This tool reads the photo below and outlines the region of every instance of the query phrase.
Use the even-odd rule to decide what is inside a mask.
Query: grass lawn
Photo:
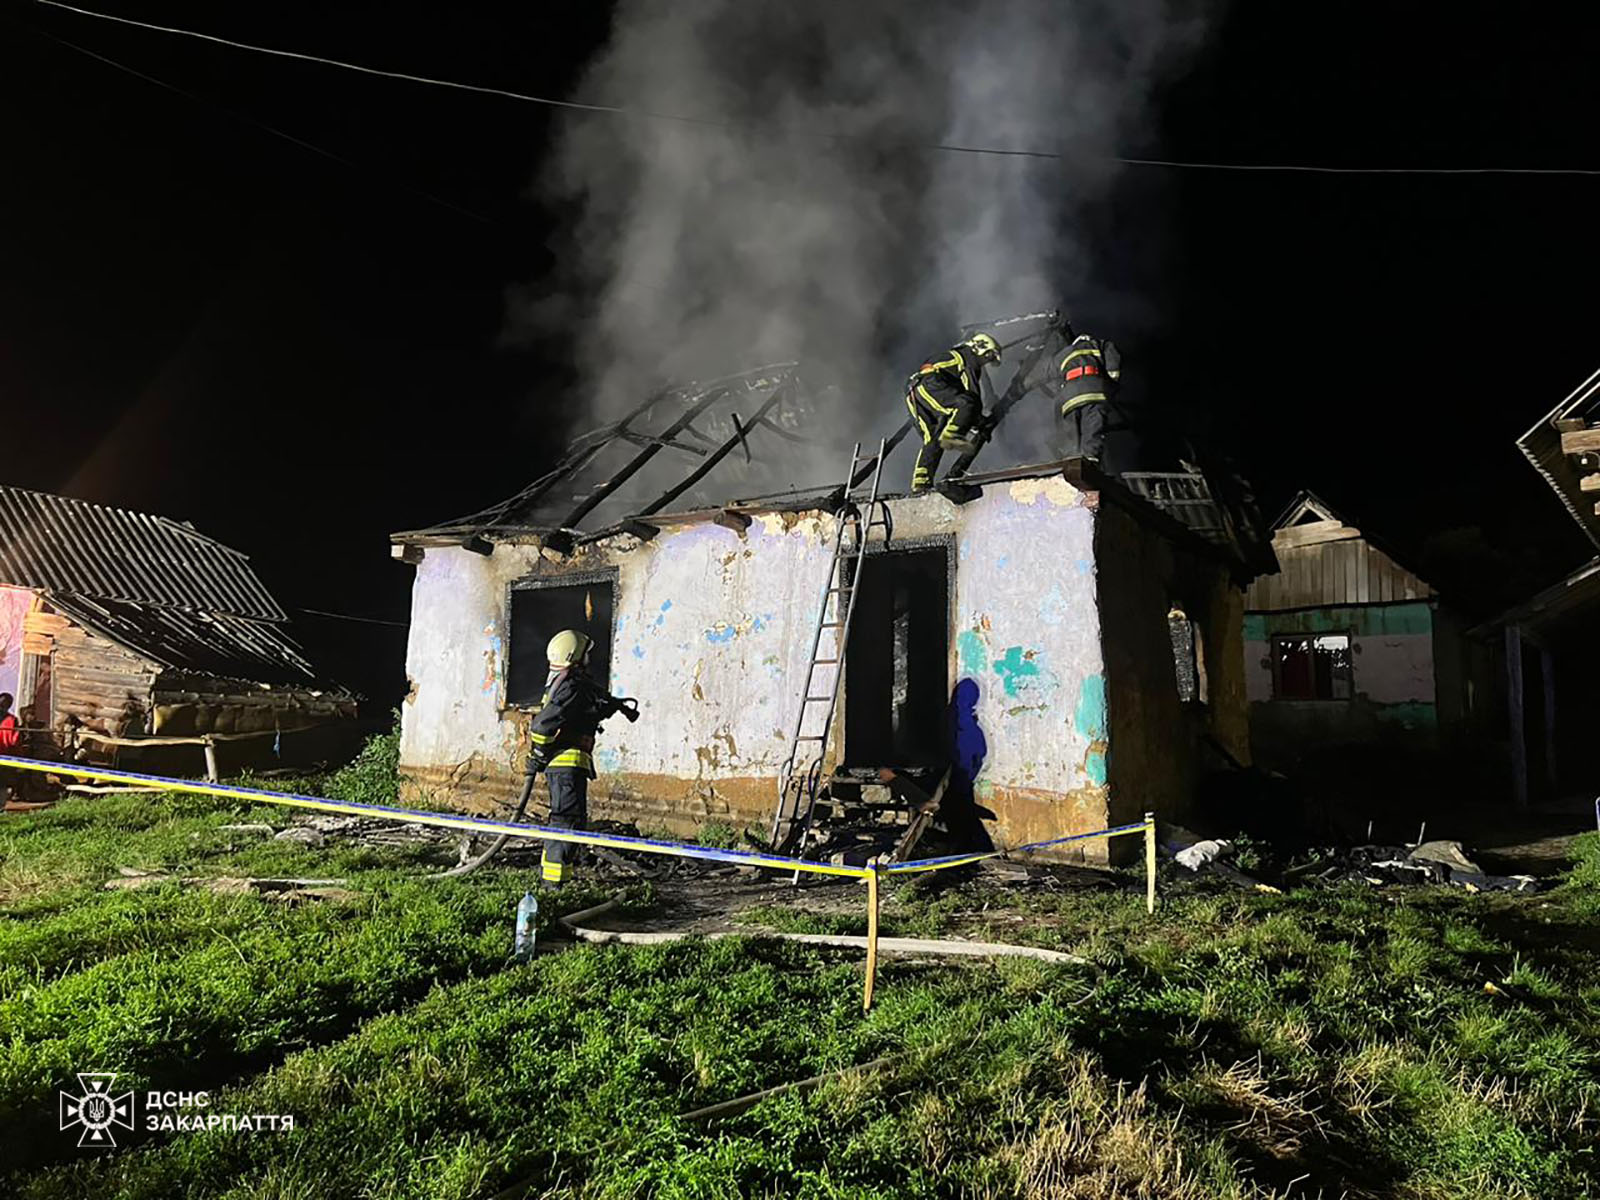
[[[421,849],[312,848],[219,829],[242,820],[287,824],[288,811],[170,795],[70,799],[45,812],[0,817],[0,1195],[24,1198],[138,1197],[321,1198],[551,1196],[1406,1197],[1577,1197],[1600,1193],[1600,837],[1580,842],[1581,861],[1561,889],[1539,896],[1475,896],[1443,889],[1181,894],[1148,919],[1137,890],[1042,892],[983,882],[895,887],[884,907],[885,933],[974,933],[1074,950],[1091,966],[886,960],[873,1013],[861,1016],[859,955],[754,938],[648,947],[581,947],[509,964],[512,908],[532,876],[490,868],[461,880],[421,880]],[[146,1132],[120,1133],[117,1151],[82,1151],[58,1126],[56,1094],[82,1071],[117,1071],[119,1089],[208,1090],[213,1112],[293,1115],[293,1132]],[[121,866],[198,876],[342,876],[355,896],[295,905],[171,884],[122,892],[102,888]],[[686,1111],[772,1085],[888,1057],[888,1066],[769,1100],[718,1123],[683,1121]],[[766,924],[833,930],[851,921],[796,912],[751,914]],[[592,904],[598,893],[580,888],[545,898],[543,916]],[[329,786],[359,799],[372,781],[347,776]],[[628,901],[643,912],[653,897],[637,886]]]

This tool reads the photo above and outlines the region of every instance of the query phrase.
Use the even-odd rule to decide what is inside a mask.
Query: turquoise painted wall
[[[1284,632],[1336,633],[1350,631],[1357,637],[1431,635],[1433,627],[1433,610],[1428,602],[1319,608],[1266,613],[1246,613],[1243,633],[1247,641],[1264,641],[1274,634]]]

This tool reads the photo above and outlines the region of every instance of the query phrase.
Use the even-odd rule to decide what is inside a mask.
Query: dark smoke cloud
[[[575,215],[561,243],[558,278],[517,298],[512,326],[565,333],[579,356],[587,423],[614,417],[663,381],[708,378],[767,361],[800,358],[838,381],[844,401],[828,426],[846,437],[892,429],[902,417],[901,380],[925,355],[947,344],[958,324],[1062,303],[1089,313],[1100,303],[1096,247],[1080,236],[1080,214],[1109,189],[1117,152],[1166,69],[1199,39],[1199,21],[1164,0],[1095,0],[1083,3],[709,0],[701,3],[620,0],[610,39],[575,92],[586,100],[740,124],[733,130],[638,118],[578,118],[569,127],[538,188],[545,199]],[[945,153],[922,148],[940,142],[1058,151],[1064,162]],[[803,483],[839,474],[833,458]]]

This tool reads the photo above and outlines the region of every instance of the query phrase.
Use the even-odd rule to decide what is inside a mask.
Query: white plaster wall
[[[634,551],[616,556],[621,582],[613,654],[613,690],[640,698],[644,716],[622,736],[606,738],[595,756],[598,771],[672,775],[688,779],[776,775],[785,758],[831,552],[834,524],[832,517],[813,515],[801,518],[758,517],[743,534],[709,522],[666,533]],[[815,686],[820,693],[832,685],[831,668],[822,668]]]
[[[641,720],[608,724],[596,750],[596,767],[602,774],[663,775],[692,781],[776,776],[786,755],[832,544],[833,518],[815,514],[758,517],[743,534],[709,523],[665,530],[653,541],[595,547],[564,566],[549,565],[528,547],[498,546],[491,558],[452,548],[430,548],[417,568],[407,662],[414,692],[403,708],[402,761],[409,768],[452,768],[479,754],[506,770],[520,771],[517,724],[503,718],[506,589],[518,579],[616,567],[619,579],[610,689],[641,699]],[[893,502],[896,541],[954,533],[957,542],[949,680],[974,679],[980,687],[976,715],[988,749],[978,783],[980,798],[1008,788],[1045,797],[1105,783],[1105,703],[1093,556],[1094,514],[1074,487],[1057,478],[989,486],[981,498],[959,509],[936,495]],[[1045,805],[1037,822],[1055,820]],[[817,691],[832,686],[823,672]]]
[[[411,767],[452,767],[478,754],[510,767],[516,756],[515,731],[501,722],[505,666],[505,595],[511,581],[527,575],[539,562],[537,552],[525,547],[501,546],[489,557],[454,548],[428,548],[416,569],[407,650],[407,671],[412,690],[402,708],[401,762]]]
[[[1385,635],[1352,639],[1354,649],[1352,673],[1355,692],[1376,703],[1435,702],[1433,638],[1430,634]]]
[[[598,771],[672,775],[687,779],[777,774],[784,757],[831,550],[832,517],[758,518],[743,535],[710,522],[666,531],[649,544],[591,550],[565,567],[551,566],[528,547],[500,546],[488,557],[453,548],[429,548],[417,570],[406,661],[413,692],[402,712],[402,762],[413,768],[450,768],[478,754],[520,772],[517,724],[502,715],[507,648],[505,598],[510,585],[533,575],[559,582],[562,574],[615,567],[619,575],[610,690],[641,700],[641,721],[609,723],[595,752]]]
[[[1352,637],[1352,681],[1355,694],[1374,703],[1389,704],[1412,702],[1433,703],[1436,697],[1433,637],[1429,634],[1383,634]],[[1270,642],[1262,640],[1246,640],[1245,649],[1247,697],[1250,702],[1265,702],[1273,699]]]
[[[987,488],[984,496],[961,510],[956,576],[952,679],[976,679],[980,690],[977,713],[989,750],[978,781],[980,795],[996,787],[1066,793],[1105,782],[1105,688],[1100,644],[1093,543],[1095,514],[1084,504],[1082,494],[1061,478],[1017,481]]]

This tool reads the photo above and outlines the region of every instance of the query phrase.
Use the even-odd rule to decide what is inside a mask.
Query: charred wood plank
[[[735,416],[735,434],[726,439],[678,484],[669,489],[654,501],[637,512],[635,517],[646,517],[660,511],[700,481],[745,439],[744,432]],[[756,412],[751,424],[763,420],[766,414],[779,404],[787,393],[788,384],[784,383],[775,389]]]
[[[1600,452],[1600,426],[1560,433],[1561,450],[1563,454],[1574,455]]]
[[[585,517],[614,493],[661,451],[661,445],[651,445],[644,448],[616,473],[593,489],[564,517],[556,524],[561,532],[575,529]],[[694,405],[660,435],[664,439],[671,439],[688,427],[693,420],[728,392],[728,388],[715,388],[702,395]]]

